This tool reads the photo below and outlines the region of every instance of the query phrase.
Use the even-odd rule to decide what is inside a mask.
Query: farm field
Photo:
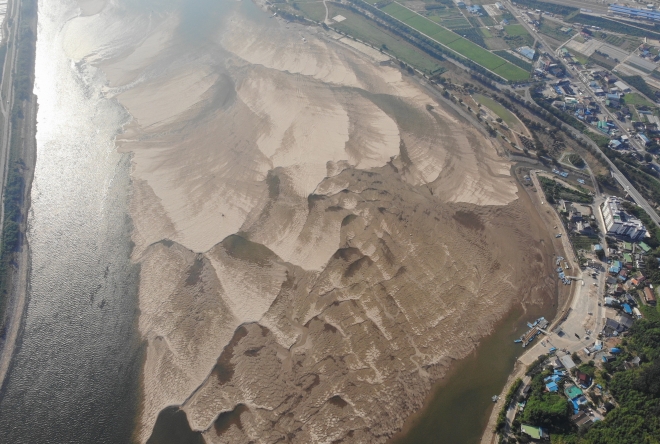
[[[390,3],[381,10],[400,20],[412,28],[441,43],[459,54],[492,71],[508,80],[515,81],[523,80],[529,78],[529,73],[500,57],[474,43],[464,38],[427,18],[420,15],[396,3]]]
[[[416,13],[396,3],[391,3],[380,9],[381,10],[398,19],[404,21],[409,18],[414,16],[418,16]]]
[[[414,67],[428,74],[432,74],[443,68],[439,61],[398,37],[391,34],[384,30],[368,19],[347,9],[328,4],[331,16],[341,15],[347,18],[340,23],[332,25],[334,28],[347,34],[353,36],[378,48],[385,46],[388,52],[409,65]]]
[[[515,65],[508,62],[493,70],[497,74],[511,81],[524,81],[529,79],[529,73]]]
[[[466,20],[463,18],[457,18],[459,19],[444,20],[441,22],[442,26],[443,26],[449,29],[458,29],[467,28],[471,27],[470,23]]]
[[[527,30],[522,26],[524,25],[516,24],[511,24],[513,25],[508,25],[504,27],[505,30],[508,35],[513,36],[523,36],[528,34]]]

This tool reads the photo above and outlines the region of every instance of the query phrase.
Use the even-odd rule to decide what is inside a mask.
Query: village
[[[542,318],[527,323],[529,330],[515,342],[530,350],[519,359],[526,367],[525,375],[511,387],[509,399],[500,415],[500,425],[515,443],[550,439],[548,430],[537,422],[528,420],[540,416],[538,402],[540,393],[554,394],[557,401],[561,399],[571,401],[570,422],[579,429],[584,429],[601,420],[616,405],[603,380],[608,370],[621,367],[631,368],[639,365],[640,357],[623,352],[621,344],[625,344],[627,333],[636,321],[643,318],[646,310],[654,310],[659,293],[644,273],[651,262],[656,270],[659,265],[649,245],[650,235],[645,226],[629,209],[633,207],[631,201],[624,198],[604,195],[593,199],[592,203],[574,202],[562,199],[555,201],[553,206],[561,223],[554,237],[568,242],[572,251],[566,252],[573,260],[559,256],[555,257],[557,277],[562,284],[574,286],[572,306],[559,315],[553,324]],[[563,189],[572,187],[558,169],[551,174],[536,170],[525,179],[543,189],[546,202],[552,202],[552,188],[542,185],[539,179],[560,183]]]

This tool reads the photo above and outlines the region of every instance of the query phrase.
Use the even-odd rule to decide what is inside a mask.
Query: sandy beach
[[[121,12],[111,3],[85,2],[82,15],[68,24],[79,33],[86,28],[97,37],[84,44],[70,44],[71,58],[91,61],[107,81],[106,95],[122,104],[133,119],[117,137],[117,149],[132,155],[133,262],[140,264],[139,328],[147,345],[142,378],[142,405],[137,438],[146,443],[163,408],[181,405],[193,430],[202,432],[207,443],[271,442],[286,436],[292,442],[383,442],[395,433],[453,361],[468,355],[517,300],[546,298],[553,289],[539,276],[546,267],[534,220],[519,200],[508,162],[498,155],[495,143],[431,97],[395,66],[381,66],[379,56],[322,31],[273,19],[249,2],[222,4],[222,21],[193,46],[176,10],[125,17],[134,26],[122,36],[101,35]],[[223,421],[232,411],[238,420]]]

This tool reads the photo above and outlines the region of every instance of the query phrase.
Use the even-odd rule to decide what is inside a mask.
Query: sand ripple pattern
[[[106,96],[118,100],[134,118],[117,139],[118,149],[132,154],[133,260],[141,266],[139,327],[147,343],[139,440],[147,441],[162,410],[169,406],[180,406],[192,430],[201,433],[207,442],[384,442],[420,404],[434,382],[443,375],[451,361],[467,355],[517,299],[542,297],[551,289],[542,276],[544,246],[531,234],[535,223],[517,199],[517,189],[492,142],[439,105],[393,66],[385,66],[319,30],[270,19],[251,2],[221,3],[222,15],[203,40],[195,40],[175,8],[129,12],[117,1],[91,11],[68,24],[72,36],[90,35],[86,41],[71,37],[67,49],[75,63],[96,63],[107,76]],[[116,26],[119,16],[127,26]]]

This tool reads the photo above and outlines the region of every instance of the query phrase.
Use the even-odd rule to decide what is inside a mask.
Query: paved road
[[[9,21],[13,24],[18,23],[18,0],[8,2],[7,18],[5,21],[5,29],[4,34],[8,39],[8,48],[3,68],[2,79],[0,86],[0,111],[2,123],[2,133],[0,141],[0,182],[1,186],[0,197],[0,202],[4,202],[4,195],[8,169],[11,134],[11,112],[13,105],[13,75],[15,67],[17,48],[16,37],[13,35],[15,26],[9,27]],[[0,232],[4,224],[4,204],[0,204]],[[0,236],[0,244],[1,246],[2,236]]]

